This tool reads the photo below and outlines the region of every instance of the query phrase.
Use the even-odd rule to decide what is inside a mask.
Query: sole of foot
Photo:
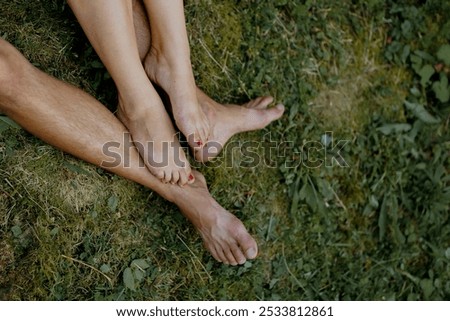
[[[275,107],[267,108],[273,101],[273,97],[269,96],[259,97],[241,106],[231,104],[223,105],[216,102],[200,90],[198,90],[198,95],[200,103],[209,120],[211,128],[209,141],[206,145],[199,149],[195,149],[194,154],[196,161],[204,163],[210,161],[219,154],[229,139],[234,135],[239,133],[257,130],[264,128],[274,121],[282,117],[285,107],[281,104],[276,105]]]

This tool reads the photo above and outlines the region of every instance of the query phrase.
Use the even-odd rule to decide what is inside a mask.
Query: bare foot
[[[284,106],[280,104],[273,108],[266,108],[273,102],[273,98],[269,96],[260,97],[253,100],[242,106],[234,105],[223,105],[216,102],[198,88],[197,93],[201,105],[209,120],[211,129],[208,143],[200,149],[194,150],[195,159],[200,162],[207,162],[218,155],[228,140],[234,135],[238,133],[260,129],[265,127],[275,120],[279,119],[284,113]]]
[[[208,119],[204,113],[199,103],[197,95],[195,82],[190,63],[188,65],[167,59],[163,54],[159,53],[156,49],[152,48],[144,61],[144,68],[151,81],[157,84],[168,94],[172,108],[172,112],[178,129],[183,133],[188,140],[189,145],[194,148],[198,148],[206,144],[208,140],[210,131]]]
[[[137,110],[130,108],[125,108],[126,105],[119,95],[119,102],[117,115],[119,119],[127,128],[130,132],[134,143],[146,165],[150,172],[163,182],[175,184],[182,186],[188,183],[193,183],[194,179],[189,163],[177,137],[171,121],[162,103],[157,99],[152,101],[151,106]]]
[[[193,172],[196,177],[196,182],[184,188],[176,188],[174,195],[172,198],[182,212],[193,224],[199,232],[207,249],[217,261],[232,265],[244,264],[246,260],[256,258],[258,251],[257,245],[255,241],[250,235],[240,220],[220,206],[211,196],[208,190],[204,177],[198,172]]]

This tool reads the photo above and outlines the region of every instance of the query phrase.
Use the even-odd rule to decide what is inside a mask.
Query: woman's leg
[[[124,136],[128,133],[123,124],[103,105],[81,90],[47,75],[32,66],[15,48],[0,38],[0,111],[6,114],[28,131],[57,148],[105,169],[150,188],[165,198],[175,203],[201,234],[206,247],[217,260],[229,264],[244,263],[246,259],[254,259],[257,254],[257,246],[254,240],[248,233],[242,223],[234,216],[222,208],[209,194],[203,176],[196,171],[197,181],[185,187],[162,183],[151,174],[145,166],[141,166],[141,161],[137,150],[124,143]],[[116,157],[112,158],[106,150],[106,146],[113,146]]]
[[[210,126],[209,143],[200,148],[194,149],[194,155],[197,161],[202,162],[206,162],[217,156],[223,147],[230,138],[237,133],[261,129],[265,127],[282,116],[284,111],[284,106],[279,104],[274,108],[267,108],[273,102],[273,98],[269,96],[259,97],[241,106],[230,104],[224,105],[216,102],[198,88],[196,88],[197,97],[200,105],[209,122]],[[164,73],[167,69],[160,66],[154,56],[154,52],[150,50],[153,33],[152,35],[150,31],[148,18],[144,7],[143,0],[133,0],[133,14],[135,30],[140,58],[143,62],[146,71],[151,80],[157,83],[156,75],[161,76],[165,79]]]
[[[166,91],[169,96],[175,121],[181,132],[186,136],[191,147],[196,148],[203,145],[208,141],[210,132],[208,120],[199,104],[196,90],[196,86],[192,69],[188,39],[185,22],[183,0],[143,0],[149,17],[152,43],[148,59],[152,61],[152,65],[157,65],[158,69],[149,68],[148,71],[152,74],[151,78]]]
[[[156,177],[167,182],[186,184],[191,173],[191,169],[176,137],[172,123],[156,91],[149,80],[140,62],[133,22],[132,0],[69,0],[68,2],[77,17],[87,36],[116,83],[119,94],[119,103],[118,116],[131,133],[134,141],[138,147],[141,155],[149,169]]]

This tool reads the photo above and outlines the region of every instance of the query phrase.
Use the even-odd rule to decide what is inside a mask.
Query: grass
[[[195,74],[200,87],[218,101],[242,102],[257,95],[270,93],[287,106],[287,115],[264,131],[239,135],[233,139],[234,145],[245,140],[265,141],[269,132],[273,140],[285,142],[271,168],[261,165],[251,168],[202,167],[214,197],[225,207],[242,219],[260,244],[261,256],[241,267],[227,267],[215,262],[202,247],[200,238],[175,207],[150,191],[59,152],[19,129],[10,128],[0,132],[0,298],[10,300],[310,300],[441,300],[450,298],[449,160],[448,104],[438,102],[429,86],[420,86],[420,77],[412,68],[410,58],[402,60],[401,49],[406,45],[435,55],[440,45],[448,43],[448,14],[435,2],[348,1],[223,1],[189,0],[186,8]],[[26,2],[1,0],[0,35],[15,45],[39,68],[88,91],[113,110],[115,94],[111,81],[87,42],[71,13],[62,1],[42,1]],[[334,141],[349,140],[342,153],[349,167],[339,166],[312,168],[308,162],[294,168],[285,167],[285,162],[302,160],[301,147],[307,141],[320,141],[326,132],[333,132]],[[441,120],[438,124],[426,124],[403,105],[404,99],[410,99],[413,86],[421,92],[417,100]],[[412,21],[412,31],[405,32],[405,21]],[[318,157],[325,157],[322,151],[316,151]],[[132,285],[128,273],[134,275]]]

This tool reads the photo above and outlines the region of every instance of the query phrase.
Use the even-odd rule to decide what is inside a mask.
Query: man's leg
[[[68,2],[93,46],[113,78],[119,93],[119,101],[118,116],[131,133],[134,140],[138,146],[143,146],[139,150],[149,170],[157,177],[167,182],[186,184],[191,172],[190,167],[183,151],[175,135],[175,130],[159,96],[149,80],[140,61],[133,24],[132,0],[69,0]]]
[[[269,96],[261,97],[255,99],[242,106],[228,104],[224,105],[217,103],[198,88],[196,87],[197,97],[200,104],[209,121],[210,128],[209,135],[209,144],[199,149],[194,149],[194,155],[197,161],[206,162],[217,156],[223,147],[230,138],[237,133],[261,129],[265,127],[282,116],[284,111],[284,106],[279,104],[274,108],[266,108],[273,102],[273,98]],[[155,32],[150,33],[148,17],[143,4],[143,0],[133,0],[133,14],[135,30],[140,58],[143,62],[147,74],[152,81],[156,83],[160,83],[159,76],[164,78],[167,71],[162,64],[158,63],[158,59],[155,59],[155,53],[150,49],[156,45],[152,44]]]
[[[11,45],[0,38],[0,111],[6,114],[28,131],[57,148],[98,166],[102,166],[114,173],[150,188],[168,200],[177,204],[184,215],[192,222],[203,238],[205,246],[217,260],[229,264],[244,263],[246,259],[256,258],[257,248],[256,243],[239,220],[221,207],[210,195],[201,174],[195,173],[197,179],[195,183],[182,187],[177,185],[165,184],[156,179],[146,168],[140,165],[140,158],[136,149],[125,150],[125,146],[122,142],[127,131],[123,124],[105,107],[89,95],[74,87],[49,76],[34,67]],[[122,162],[113,167],[104,166],[112,159],[104,154],[104,145],[112,142],[116,144],[116,153],[120,154]],[[128,152],[129,166],[123,163]]]

